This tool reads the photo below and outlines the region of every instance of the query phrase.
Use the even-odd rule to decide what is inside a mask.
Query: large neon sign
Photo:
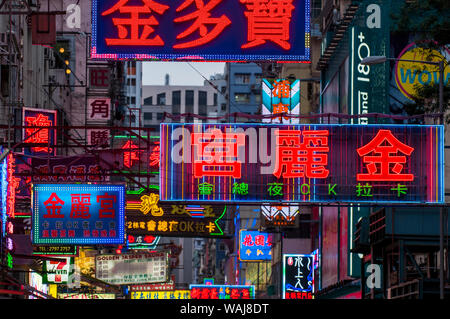
[[[56,144],[56,129],[41,129],[37,127],[48,127],[57,125],[57,111],[28,108],[23,108],[23,125],[25,126],[23,134],[25,143],[42,144],[37,146],[33,146],[29,148],[25,148],[24,153],[28,155],[41,154],[51,154],[56,155],[56,148],[51,146]],[[26,126],[29,126],[33,128],[27,128]]]
[[[443,127],[430,125],[315,125],[248,124],[161,124],[160,201],[186,201],[193,202],[226,201],[264,203],[297,202],[353,202],[442,203],[444,199],[443,152]]]
[[[310,61],[310,0],[300,2],[292,0],[277,1],[245,0],[230,1],[226,0],[159,0],[155,1],[139,0],[116,0],[112,1],[96,0],[92,4],[92,28],[93,34],[91,52],[91,58],[111,59],[132,58],[151,60],[159,59],[166,60],[178,59],[216,61],[237,60]]]

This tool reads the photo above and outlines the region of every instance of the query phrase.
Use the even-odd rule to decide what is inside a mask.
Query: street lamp
[[[439,110],[441,114],[441,124],[444,125],[444,100],[443,96],[444,78],[444,60],[442,60],[437,62],[433,61],[423,61],[403,59],[393,58],[388,58],[385,56],[370,56],[362,59],[361,64],[366,65],[371,65],[383,63],[387,61],[398,61],[419,63],[435,65],[439,65]],[[444,299],[444,233],[444,220],[445,206],[441,206],[440,213],[440,299]]]

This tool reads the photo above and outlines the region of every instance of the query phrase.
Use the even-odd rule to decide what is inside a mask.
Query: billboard
[[[267,261],[272,259],[271,249],[272,247],[272,235],[268,233],[264,232],[256,231],[240,230],[239,235],[239,261]]]
[[[67,257],[65,258],[60,258],[59,261],[53,260],[45,260],[43,263],[43,283],[48,284],[68,284],[69,280],[73,280],[72,275],[73,277],[74,271],[74,257]]]
[[[190,287],[191,295],[191,299],[255,299],[255,287],[252,285],[220,285],[198,284],[192,284],[188,287]]]
[[[227,206],[221,205],[173,205],[161,204],[159,201],[159,194],[153,193],[141,196],[139,200],[128,200],[125,207],[127,220],[125,226],[128,237],[136,238],[140,236],[144,238],[161,236],[196,237],[221,237],[225,236],[223,229],[223,218],[227,211]]]
[[[160,201],[209,202],[222,202],[226,201],[256,203],[340,202],[355,203],[442,203],[444,199],[444,148],[443,125],[393,125],[301,124],[293,125],[271,124],[190,124],[161,124]]]
[[[310,0],[298,1],[290,0],[265,2],[250,0],[231,1],[227,0],[159,0],[155,1],[135,0],[93,0],[92,5],[92,32],[91,59],[110,59],[177,60],[216,61],[260,61],[264,60],[281,61],[310,61]]]
[[[191,291],[189,290],[174,290],[172,291],[132,291],[131,294],[131,299],[191,299]]]
[[[314,287],[314,255],[287,254],[283,254],[283,290],[282,299],[313,299]]]
[[[125,185],[79,184],[33,184],[32,217],[33,223],[32,240],[33,244],[65,245],[64,244],[78,245],[101,244],[124,244],[124,207]]]
[[[111,284],[118,285],[127,285],[147,283],[151,283],[166,282],[168,279],[168,256],[167,252],[143,252],[141,253],[124,254],[116,255],[112,254],[106,255],[96,255],[95,260],[96,278]]]

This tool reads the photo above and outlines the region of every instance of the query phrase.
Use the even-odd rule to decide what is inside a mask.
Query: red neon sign
[[[31,137],[26,138],[25,143],[49,143],[49,129],[25,128],[26,135]],[[48,126],[52,126],[53,124],[51,120],[49,120],[49,117],[41,113],[34,117],[32,116],[25,117],[25,121],[28,126],[40,126],[44,127]],[[32,147],[31,149],[35,152],[44,152],[48,153],[53,151],[53,149],[48,147]]]
[[[124,166],[130,169],[133,164],[133,161],[139,161],[140,159],[140,155],[141,151],[137,151],[138,146],[131,142],[132,141],[127,141],[127,143],[121,148],[126,150],[123,155],[123,158]]]
[[[326,130],[312,130],[308,131],[294,130],[279,130],[275,132],[277,136],[276,141],[277,145],[275,170],[273,174],[279,179],[281,175],[285,178],[296,178],[300,177],[315,178],[327,178],[330,172],[325,168],[328,164],[328,154],[329,150],[328,143],[328,138],[329,132]],[[303,143],[301,143],[301,136],[303,133]]]
[[[363,161],[366,165],[368,173],[363,173],[357,174],[357,181],[414,181],[414,174],[401,174],[402,171],[406,162],[406,156],[397,156],[398,151],[399,152],[409,156],[415,149],[401,142],[394,136],[390,130],[379,130],[376,136],[367,144],[362,147],[357,149],[358,154],[363,157]],[[373,153],[380,156],[367,155]]]
[[[242,163],[237,159],[238,146],[245,146],[245,133],[222,133],[219,129],[214,129],[210,132],[200,133],[193,133],[191,142],[196,151],[194,158],[194,178],[200,178],[204,176],[231,176],[237,179],[241,178],[241,167]]]
[[[289,28],[292,12],[295,8],[292,4],[293,0],[270,1],[268,0],[240,0],[240,2],[245,4],[248,11],[244,13],[248,20],[248,43],[241,45],[243,49],[251,48],[257,46],[263,45],[267,41],[271,41],[277,44],[285,50],[289,50],[291,46],[289,42],[290,36],[290,28]]]
[[[210,42],[219,36],[225,28],[231,24],[230,20],[227,16],[223,15],[218,18],[211,17],[210,11],[224,0],[211,0],[205,5],[203,0],[195,0],[195,4],[198,10],[184,16],[174,19],[174,22],[178,23],[196,19],[191,26],[183,32],[177,35],[176,39],[181,39],[187,37],[196,31],[200,34],[200,38],[198,39],[183,43],[174,45],[173,47],[178,49],[196,47]],[[194,3],[194,0],[187,0],[176,9],[176,12],[180,12]],[[209,32],[207,26],[208,25],[212,25],[214,26]]]
[[[149,36],[154,32],[153,26],[159,25],[159,23],[154,16],[147,18],[140,18],[140,14],[147,14],[155,12],[161,15],[170,7],[160,4],[152,0],[143,0],[144,4],[143,6],[125,6],[129,0],[119,0],[115,5],[101,14],[103,16],[109,15],[117,11],[130,16],[129,18],[112,18],[113,23],[118,29],[118,38],[114,39],[108,38],[106,40],[107,45],[120,45],[124,46],[137,45],[142,45],[163,46],[164,42],[158,34],[150,40]],[[139,30],[140,26],[144,26],[140,35]],[[131,30],[130,35],[127,30],[128,26]]]

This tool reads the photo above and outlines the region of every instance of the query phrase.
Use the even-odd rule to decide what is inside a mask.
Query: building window
[[[227,107],[226,103],[222,103],[221,106],[221,111],[226,111]]]
[[[207,106],[205,105],[199,105],[199,115],[204,116],[208,115],[207,114]]]
[[[250,94],[248,93],[235,93],[234,100],[237,103],[249,103],[250,101]]]
[[[260,94],[256,94],[254,95],[255,97],[255,101],[258,105],[259,104],[262,102],[262,95]]]
[[[186,90],[185,103],[186,106],[193,106],[194,104],[194,91],[192,90]]]
[[[130,103],[131,105],[135,105],[136,103],[136,97],[135,96],[131,96],[130,99]]]
[[[207,92],[205,91],[198,91],[199,97],[199,106],[206,106],[207,104]]]
[[[217,93],[214,93],[213,98],[214,100],[213,105],[216,106],[218,105],[218,97]]]
[[[148,97],[144,99],[144,105],[153,105],[153,97]]]
[[[249,84],[250,82],[250,74],[248,73],[236,73],[235,76],[235,84]]]
[[[165,93],[161,93],[157,95],[157,105],[166,105],[166,95]]]
[[[150,112],[144,112],[143,117],[144,115],[144,120],[152,120],[152,113]]]
[[[158,111],[157,116],[157,120],[162,120],[164,115],[164,113],[159,113]]]
[[[262,73],[255,73],[255,84],[261,84],[263,78]]]
[[[181,102],[181,91],[173,91],[172,94],[172,105],[175,106],[180,106]]]

